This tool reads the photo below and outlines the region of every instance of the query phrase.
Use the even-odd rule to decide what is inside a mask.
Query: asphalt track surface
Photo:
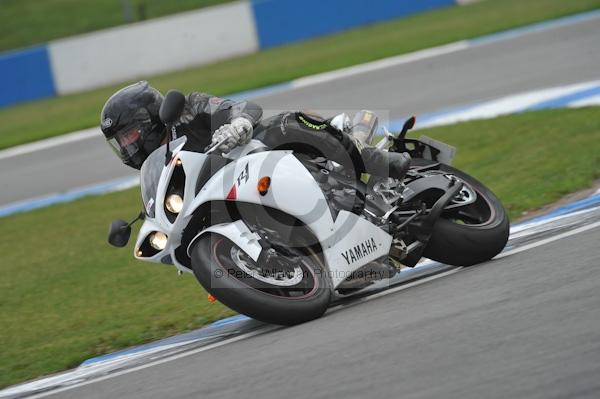
[[[585,21],[532,33],[501,41],[493,42],[458,51],[362,74],[358,74],[312,86],[258,97],[254,99],[265,108],[268,115],[280,110],[299,109],[321,110],[326,113],[336,110],[348,111],[369,108],[393,119],[409,115],[433,112],[441,109],[488,100],[519,92],[600,79],[600,17]],[[14,157],[0,158],[0,188],[0,205],[67,190],[126,176],[135,176],[136,172],[120,164],[101,137],[97,137]]]
[[[53,398],[290,398],[596,398],[600,390],[600,299],[600,253],[596,250],[600,237],[600,228],[596,228],[457,272],[398,292],[342,308],[312,322],[263,334],[143,369],[47,396]]]

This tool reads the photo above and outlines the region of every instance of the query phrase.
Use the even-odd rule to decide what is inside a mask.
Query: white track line
[[[195,349],[164,358],[131,368],[116,372],[97,378],[46,392],[39,393],[28,397],[32,399],[45,397],[76,388],[116,377],[133,372],[145,369],[154,366],[199,353],[245,339],[282,328],[284,327],[281,326],[270,325],[264,328],[228,339]],[[17,392],[10,392],[11,395],[20,394]]]
[[[591,97],[590,97],[570,103],[568,106],[572,108],[591,106],[596,106],[600,105],[600,95],[596,95]]]
[[[562,219],[573,218],[577,216],[579,221],[583,215],[598,211],[597,207],[592,207],[573,211],[549,218],[543,218],[544,216],[539,217],[543,219],[523,222],[514,226],[511,226],[510,231],[510,238],[512,239],[527,236],[538,233],[537,227],[550,223],[554,223]]]
[[[600,221],[594,223],[571,230],[536,242],[521,246],[517,248],[503,252],[493,259],[498,259],[534,248],[540,246],[574,235],[583,232],[593,229],[600,226]]]
[[[95,136],[100,137],[102,134],[99,128],[95,127],[46,139],[26,144],[20,145],[3,150],[0,151],[0,160],[18,156],[54,147],[66,144],[91,138]]]
[[[419,128],[431,127],[452,124],[477,119],[487,119],[523,111],[531,107],[549,100],[555,100],[568,95],[575,94],[594,88],[600,87],[600,80],[579,83],[528,91],[507,96],[470,106],[457,110],[452,110],[433,117],[429,119],[424,123],[420,123]],[[597,105],[599,101],[598,96],[591,96],[580,100],[571,102],[567,102],[563,105],[574,108],[593,105]]]
[[[396,56],[386,58],[366,63],[318,74],[296,79],[291,82],[291,89],[297,89],[320,84],[339,79],[347,78],[352,76],[389,68],[451,53],[463,50],[469,48],[468,41],[464,40],[430,48]]]

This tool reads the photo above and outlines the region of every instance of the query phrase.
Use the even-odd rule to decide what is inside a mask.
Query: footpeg
[[[389,254],[390,256],[399,261],[401,261],[406,257],[408,253],[408,249],[406,245],[403,240],[393,239],[392,244]]]

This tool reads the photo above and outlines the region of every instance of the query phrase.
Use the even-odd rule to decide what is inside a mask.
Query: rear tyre
[[[255,262],[230,240],[218,234],[210,233],[200,238],[191,250],[193,271],[197,279],[206,290],[221,302],[235,311],[264,322],[283,325],[299,324],[322,316],[329,306],[331,293],[331,284],[319,257],[308,248],[305,253],[290,250],[286,255],[274,251],[267,260],[261,254],[260,263]]]
[[[423,256],[446,264],[460,266],[469,266],[486,261],[491,259],[503,250],[508,240],[510,227],[507,214],[499,199],[484,185],[474,178],[448,165],[442,165],[440,169],[456,176],[469,185],[476,194],[477,200],[471,204],[444,211],[434,226],[432,234]]]

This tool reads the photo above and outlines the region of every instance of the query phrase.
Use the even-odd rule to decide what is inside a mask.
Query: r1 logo
[[[244,168],[240,174],[237,179],[238,187],[242,185],[242,179],[244,184],[245,183],[249,180],[249,163],[247,163]]]

